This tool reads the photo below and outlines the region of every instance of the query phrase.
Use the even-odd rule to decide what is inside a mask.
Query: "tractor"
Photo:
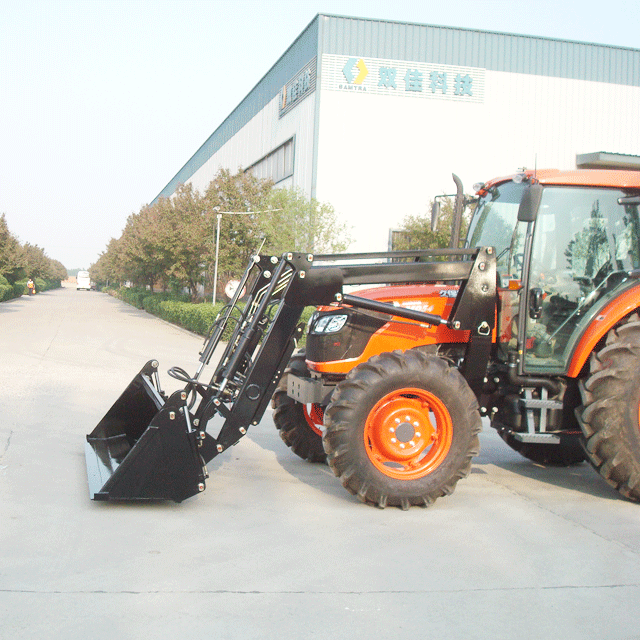
[[[427,506],[453,491],[458,480],[468,475],[485,415],[507,445],[538,464],[572,465],[586,460],[625,497],[640,501],[640,229],[640,172],[593,170],[576,171],[536,170],[491,180],[477,188],[474,211],[463,248],[457,238],[465,199],[459,179],[451,248],[359,254],[254,256],[228,306],[221,312],[204,344],[195,375],[173,366],[168,374],[185,385],[169,397],[161,390],[157,361],[149,361],[86,439],[86,456],[91,498],[98,500],[183,500],[205,490],[208,461],[238,442],[252,424],[258,424],[271,399],[274,421],[284,441],[297,455],[312,461],[326,461],[347,490],[364,502],[381,507]],[[295,351],[305,329],[299,317],[308,305],[318,307],[308,323],[305,351]],[[202,379],[210,366],[214,368],[208,383]]]

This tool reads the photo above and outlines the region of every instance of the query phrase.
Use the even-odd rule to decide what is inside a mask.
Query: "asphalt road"
[[[68,288],[0,304],[0,638],[121,640],[133,638],[292,639],[444,638],[448,639],[640,639],[640,506],[621,499],[586,463],[566,470],[535,466],[510,450],[487,425],[481,436],[482,449],[469,478],[460,482],[454,494],[428,509],[378,509],[363,505],[345,491],[326,466],[305,463],[283,446],[269,414],[236,447],[211,462],[207,491],[180,504],[121,504],[90,501],[82,442],[147,359],[158,358],[165,390],[175,390],[165,371],[173,364],[194,372],[202,339],[102,294]]]

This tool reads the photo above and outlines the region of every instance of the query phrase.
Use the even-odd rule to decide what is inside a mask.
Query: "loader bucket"
[[[172,500],[180,502],[204,489],[204,464],[199,452],[194,432],[190,428],[184,399],[178,391],[166,400],[153,383],[151,376],[157,371],[157,362],[151,360],[133,379],[122,394],[86,439],[85,450],[90,495],[93,500]]]

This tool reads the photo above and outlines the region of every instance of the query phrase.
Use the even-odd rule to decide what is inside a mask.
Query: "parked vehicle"
[[[79,271],[76,277],[77,283],[77,290],[85,290],[90,291],[92,287],[91,284],[90,275],[88,271]]]

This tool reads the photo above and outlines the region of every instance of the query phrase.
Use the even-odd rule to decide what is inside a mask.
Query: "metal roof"
[[[322,20],[320,51],[328,53],[477,67],[489,70],[567,78],[636,86],[640,86],[640,50],[622,47],[515,34],[450,27],[328,15],[317,16]]]

